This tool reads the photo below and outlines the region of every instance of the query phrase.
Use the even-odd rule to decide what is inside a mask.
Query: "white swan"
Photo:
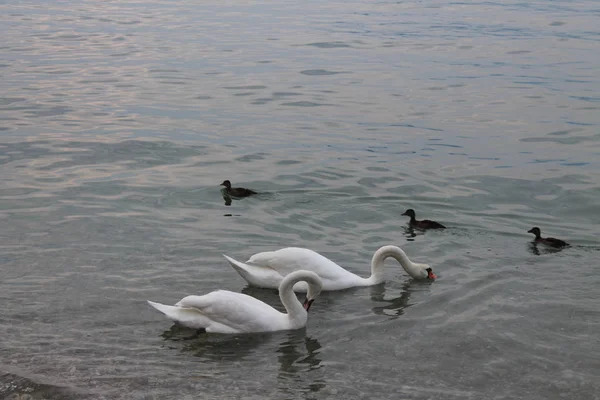
[[[285,248],[275,251],[257,253],[244,263],[237,261],[227,255],[223,255],[231,265],[250,285],[265,288],[277,288],[284,276],[293,271],[300,269],[310,270],[318,274],[323,282],[323,290],[338,290],[355,287],[376,285],[384,281],[384,260],[389,257],[395,258],[413,279],[433,279],[437,278],[428,264],[412,263],[403,250],[396,246],[386,245],[377,250],[373,256],[371,264],[371,277],[363,278],[346,270],[327,258],[309,249],[292,247]],[[307,285],[303,282],[299,282],[294,285],[293,290],[303,292],[307,291]]]
[[[186,296],[174,306],[165,305],[149,301],[148,303],[174,321],[184,326],[195,329],[205,328],[206,332],[221,333],[237,333],[260,332],[297,329],[305,326],[307,322],[307,313],[312,303],[322,290],[322,281],[316,273],[304,270],[299,270],[289,274],[281,280],[279,287],[279,296],[288,314],[282,313],[265,303],[253,297],[240,293],[223,290],[217,290],[202,296]],[[300,281],[308,282],[308,292],[304,304],[301,304],[292,290],[293,285]]]

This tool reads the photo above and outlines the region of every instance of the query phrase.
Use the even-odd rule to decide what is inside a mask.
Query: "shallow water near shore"
[[[600,397],[600,277],[598,264],[600,253],[600,99],[598,5],[592,1],[559,1],[458,3],[454,2],[204,2],[128,1],[115,3],[93,0],[76,2],[2,4],[3,43],[0,54],[0,221],[0,398],[47,399],[169,399],[216,398],[329,399],[337,398],[420,399],[592,399]],[[177,327],[146,304],[146,299],[173,305],[184,296],[222,289],[245,292],[282,310],[276,290],[251,289],[224,260],[222,253],[243,261],[258,252],[289,246],[310,247],[362,277],[368,275],[373,252],[387,243],[401,246],[413,261],[429,263],[439,278],[434,282],[415,282],[392,260],[387,260],[385,284],[322,294],[311,307],[307,328],[296,331],[240,335],[206,335]],[[410,231],[402,214],[408,208],[449,227],[440,231]],[[249,198],[224,200],[218,183],[226,179],[260,193]],[[572,245],[559,251],[531,243],[533,226]]]

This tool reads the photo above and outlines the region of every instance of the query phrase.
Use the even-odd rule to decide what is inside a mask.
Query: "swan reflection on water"
[[[209,334],[176,325],[172,327],[161,335],[165,340],[165,344],[171,348],[178,349],[183,353],[191,354],[201,359],[217,363],[249,361],[251,363],[259,362],[265,365],[262,371],[255,371],[251,374],[260,374],[271,367],[273,356],[278,360],[277,387],[278,392],[293,394],[304,393],[313,393],[327,386],[317,372],[311,372],[319,369],[322,365],[320,354],[321,345],[316,338],[307,336],[306,327],[297,330],[260,333],[252,333],[228,335],[224,334]]]
[[[295,353],[294,347],[306,342],[306,348],[311,352],[315,352],[321,347],[317,340],[307,337],[305,328],[289,331],[231,334],[212,334],[174,324],[170,329],[161,334],[168,346],[172,348],[180,348],[182,352],[192,353],[197,356],[218,360],[241,360],[252,354],[259,347],[265,347],[274,346],[275,342],[280,342],[280,347],[275,351],[283,355]],[[178,341],[182,345],[177,345]]]
[[[371,300],[378,303],[389,303],[385,305],[373,307],[372,310],[375,314],[380,315],[390,316],[394,318],[404,314],[405,309],[413,305],[410,301],[412,293],[424,290],[426,290],[432,282],[423,281],[419,281],[412,279],[408,279],[402,284],[400,297],[386,298],[386,291],[390,292],[393,284],[389,282],[370,287],[371,291]],[[393,292],[396,293],[398,289],[394,289]]]
[[[328,291],[322,292],[311,308],[308,325],[308,329],[310,329],[311,320],[316,320],[315,315],[326,315],[333,319],[339,312],[353,312],[349,309],[345,310],[346,307],[354,307],[349,297],[354,298],[362,293],[369,293],[371,301],[379,304],[384,303],[386,305],[378,305],[371,308],[374,314],[397,317],[404,314],[404,310],[414,304],[410,302],[410,296],[415,292],[427,290],[434,281],[424,281],[408,278],[403,282],[399,289],[395,282],[389,280],[373,286],[367,287],[356,287],[338,291]],[[242,291],[242,293],[255,297],[269,304],[275,304],[277,309],[278,295],[278,290],[258,288],[250,286],[246,286]],[[398,293],[400,291],[400,296],[390,298],[390,296]],[[297,293],[297,296],[302,300],[303,293]]]
[[[369,307],[369,303],[364,304],[361,300],[356,304],[357,299],[368,298],[369,290],[373,287],[352,287],[346,289],[334,291],[323,291],[315,301],[312,306],[309,312],[309,317],[306,330],[310,331],[312,326],[320,326],[332,324],[338,327],[339,323],[338,318],[345,320],[354,312],[362,312],[363,309]],[[277,303],[279,300],[277,289],[269,289],[259,288],[247,285],[241,292],[248,295],[255,297],[266,303],[273,305],[277,309],[281,306]],[[302,301],[306,294],[300,292],[295,294]],[[386,283],[382,283],[374,286],[375,287],[384,287]],[[409,282],[414,281],[409,278]]]
[[[262,345],[270,339],[273,333],[268,332],[241,334],[211,334],[198,330],[189,329],[175,324],[161,335],[165,340],[165,344],[171,348],[178,348],[185,353],[190,353],[195,356],[216,361],[239,361],[251,356],[254,351],[257,347]]]
[[[326,387],[326,383],[321,377],[320,373],[316,372],[322,365],[320,354],[321,345],[317,339],[306,336],[304,330],[288,332],[288,340],[280,343],[279,347],[276,351],[278,358],[280,368],[277,376],[278,384],[278,391],[289,396],[297,396],[299,391],[306,395],[317,392]]]
[[[402,284],[402,291],[401,296],[389,299],[385,297],[386,291],[385,283],[377,285],[371,287],[371,300],[378,303],[388,303],[383,306],[377,306],[372,308],[373,312],[378,315],[383,315],[396,317],[404,314],[404,310],[412,305],[409,302],[411,293],[410,288],[410,280]]]
[[[365,288],[350,288],[338,291],[322,291],[311,307],[309,314],[307,326],[310,331],[311,325],[311,320],[315,320],[315,315],[330,315],[331,312],[338,312],[338,306],[346,302],[345,295],[350,295]],[[246,285],[241,291],[241,293],[254,297],[272,306],[280,311],[285,312],[285,309],[282,307],[277,289],[262,288]],[[302,303],[306,297],[305,293],[297,292],[296,296]]]

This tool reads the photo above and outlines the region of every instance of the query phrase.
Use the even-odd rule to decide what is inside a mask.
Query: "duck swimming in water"
[[[232,197],[247,197],[253,195],[258,193],[250,189],[237,187],[239,188],[232,188],[231,186],[231,182],[228,180],[224,180],[220,185],[225,187],[224,192],[228,195]]]
[[[539,227],[534,227],[527,232],[535,235],[534,243],[541,243],[555,248],[559,248],[569,246],[569,244],[562,240],[550,237],[544,238],[541,237],[541,231]]]
[[[447,227],[435,221],[429,220],[416,220],[416,215],[414,209],[407,209],[402,215],[410,217],[409,225],[412,227],[422,229],[443,229]]]

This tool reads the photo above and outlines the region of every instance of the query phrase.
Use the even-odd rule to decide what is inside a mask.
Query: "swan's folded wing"
[[[324,258],[318,254],[308,249],[288,247],[277,251],[264,252],[253,255],[246,263],[252,265],[267,267],[276,270],[284,276],[292,272],[303,269],[313,270],[312,266],[316,265],[319,261],[319,257]]]
[[[215,322],[232,328],[241,332],[245,332],[266,330],[275,320],[279,320],[283,314],[273,308],[265,303],[253,297],[244,294],[222,290],[218,290],[202,296],[187,296],[177,303],[178,307],[194,308],[211,320]]]
[[[285,276],[290,273],[301,269],[308,270],[317,273],[323,281],[337,281],[343,278],[347,278],[353,275],[329,259],[309,249],[303,248],[290,247],[271,252],[265,252],[256,254],[247,261],[247,264],[254,265],[266,266],[275,270]]]
[[[229,263],[250,285],[269,288],[278,288],[279,284],[283,278],[282,274],[274,269],[267,266],[243,263],[239,262],[228,256],[224,255],[224,256]]]
[[[270,252],[263,252],[252,255],[249,260],[247,260],[245,264],[252,266],[272,269],[278,272],[281,270],[275,267],[279,264],[276,256],[276,252],[268,251]]]
[[[201,312],[194,308],[190,308],[166,305],[150,301],[148,302],[151,306],[161,312],[172,320],[177,322],[184,326],[195,329],[205,328],[209,326],[211,321],[206,318]]]

